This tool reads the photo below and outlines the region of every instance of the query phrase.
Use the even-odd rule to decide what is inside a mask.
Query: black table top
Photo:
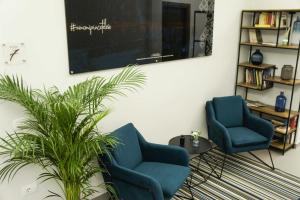
[[[201,137],[199,139],[199,145],[198,147],[194,147],[193,144],[193,139],[191,135],[183,135],[185,139],[185,142],[183,148],[185,148],[188,152],[190,154],[200,154],[205,153],[212,149],[212,145],[210,141],[208,139]],[[181,136],[178,136],[173,138],[169,141],[169,145],[170,145],[180,146],[180,140]]]

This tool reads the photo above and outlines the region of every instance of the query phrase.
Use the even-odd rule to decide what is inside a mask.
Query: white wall
[[[262,51],[264,55],[264,62],[268,63],[277,64],[278,69],[275,75],[280,76],[281,69],[284,64],[288,64],[293,66],[297,65],[296,64],[297,51],[291,50],[282,50],[278,49],[262,48]],[[257,0],[252,0],[249,6],[249,9],[300,9],[300,0],[288,0],[290,1],[282,0],[263,0],[265,1]],[[279,91],[285,91],[285,93],[288,98],[287,105],[290,105],[291,87],[278,84],[275,84],[273,88],[269,90],[261,92],[253,92],[249,95],[249,99],[259,99],[264,102],[269,104],[274,105],[276,100],[276,96],[281,92]],[[299,103],[300,97],[300,88],[299,86],[295,88],[295,91],[292,106],[292,110],[298,110]],[[298,129],[297,136],[297,143],[300,143],[300,133]],[[300,75],[300,71],[298,68],[297,76],[299,79]],[[281,35],[285,33],[282,31]]]
[[[251,0],[251,1],[248,8],[251,9],[299,9],[300,7],[300,1],[298,0],[287,0],[289,1],[283,0],[262,0],[264,1],[258,0]]]
[[[104,132],[111,131],[129,122],[133,122],[138,129],[142,132],[146,139],[152,142],[167,144],[169,139],[180,134],[189,134],[191,130],[200,128],[205,131],[205,115],[204,108],[205,102],[215,96],[233,95],[237,54],[240,12],[244,8],[249,8],[249,0],[216,0],[215,12],[214,37],[213,55],[209,57],[197,58],[181,61],[141,66],[148,78],[148,82],[144,89],[135,94],[131,94],[128,98],[122,98],[111,104],[114,109],[112,114],[100,124]],[[19,42],[24,42],[27,49],[28,64],[18,66],[6,66],[0,62],[0,73],[22,75],[26,82],[36,88],[55,85],[63,89],[70,85],[95,75],[104,76],[109,76],[120,71],[119,69],[102,71],[70,76],[68,72],[68,65],[66,39],[64,5],[64,0],[0,0],[0,43]],[[9,184],[4,183],[0,185],[0,200],[33,200],[42,199],[47,193],[48,187],[56,189],[55,184],[51,183],[40,185],[36,193],[30,196],[22,198],[20,194],[21,187],[34,181],[40,170],[35,167],[29,167],[17,176],[14,181]],[[0,106],[0,136],[4,136],[6,131],[13,131],[15,120],[23,116],[22,109],[15,105],[1,101]]]

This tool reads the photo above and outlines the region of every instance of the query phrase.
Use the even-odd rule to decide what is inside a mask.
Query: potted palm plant
[[[31,164],[39,165],[43,168],[44,172],[38,176],[41,181],[46,181],[53,178],[62,188],[65,200],[73,200],[86,199],[95,192],[89,181],[92,176],[99,172],[104,171],[103,167],[94,164],[94,160],[98,155],[105,154],[109,149],[114,147],[118,143],[115,139],[106,134],[101,134],[97,128],[97,124],[106,116],[109,114],[109,109],[103,105],[103,100],[113,98],[119,95],[125,95],[125,91],[132,91],[142,86],[145,80],[144,74],[134,67],[127,67],[118,74],[108,79],[101,77],[94,77],[73,86],[70,86],[66,91],[62,92],[56,87],[46,90],[35,90],[25,85],[22,79],[15,76],[0,76],[0,99],[16,103],[24,107],[26,114],[25,120],[19,125],[17,130],[13,133],[9,134],[4,138],[0,138],[0,155],[6,158],[0,170],[0,180],[11,179],[24,167]],[[49,197],[60,196],[57,192],[51,191]]]

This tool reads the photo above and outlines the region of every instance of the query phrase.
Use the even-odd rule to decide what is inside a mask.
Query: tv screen
[[[214,0],[168,0],[166,1],[158,0],[65,0],[69,61],[70,74],[106,69],[123,67],[132,64],[143,64],[168,61],[203,56],[207,56],[212,54],[213,23]]]

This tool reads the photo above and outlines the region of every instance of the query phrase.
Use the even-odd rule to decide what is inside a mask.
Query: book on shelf
[[[258,43],[256,32],[257,31],[253,29],[249,29],[249,39],[250,43]]]
[[[264,42],[263,41],[262,35],[260,30],[250,29],[249,30],[249,39],[250,43],[256,43],[260,44]]]
[[[257,41],[260,45],[261,43],[262,45],[263,41],[261,30],[256,30],[256,35]]]
[[[287,139],[285,139],[284,138],[283,135],[279,134],[276,134],[273,136],[273,140],[271,141],[276,142],[282,144],[284,143],[284,140],[286,141],[286,145],[287,144],[289,144],[287,141],[289,141],[291,136],[292,135],[286,135],[285,138]]]
[[[255,85],[258,87],[267,88],[272,87],[273,83],[264,79],[266,79],[272,76],[272,69],[261,70],[255,69],[245,69],[245,83]]]
[[[259,86],[263,85],[262,84],[262,77],[263,73],[262,70],[250,69],[245,69],[245,81],[247,84],[251,84]]]
[[[296,116],[292,118],[291,118],[289,122],[289,126],[292,128],[296,128],[297,127],[297,123],[298,117]]]
[[[297,116],[293,116],[295,117],[290,118],[289,122],[289,126],[286,125],[288,125],[288,121],[287,119],[282,121],[281,119],[280,121],[278,120],[272,119],[271,122],[274,126],[275,130],[276,131],[280,133],[286,133],[288,130],[288,132],[292,130],[292,129],[296,129],[297,127],[297,121],[298,117]]]
[[[256,24],[255,27],[260,28],[269,28],[272,26],[268,24]]]
[[[272,69],[268,69],[264,70],[262,74],[263,81],[262,85],[263,83],[263,88],[268,88],[273,86],[273,83],[269,81],[267,81],[264,79],[270,78],[272,75]]]
[[[262,28],[268,28],[275,27],[279,27],[280,22],[279,21],[280,17],[280,13],[278,12],[262,12],[260,13],[255,15],[255,27]],[[281,27],[287,26],[287,13],[282,13],[281,20]]]
[[[285,133],[286,131],[290,131],[292,129],[289,125],[288,129],[287,126],[278,126],[278,128],[277,126],[275,130],[278,132]]]
[[[285,124],[284,122],[273,119],[272,118],[271,122],[275,127],[282,126],[286,125]]]
[[[283,27],[287,27],[288,25],[287,26],[288,20],[288,13],[284,12],[283,11],[281,18],[280,26]]]

